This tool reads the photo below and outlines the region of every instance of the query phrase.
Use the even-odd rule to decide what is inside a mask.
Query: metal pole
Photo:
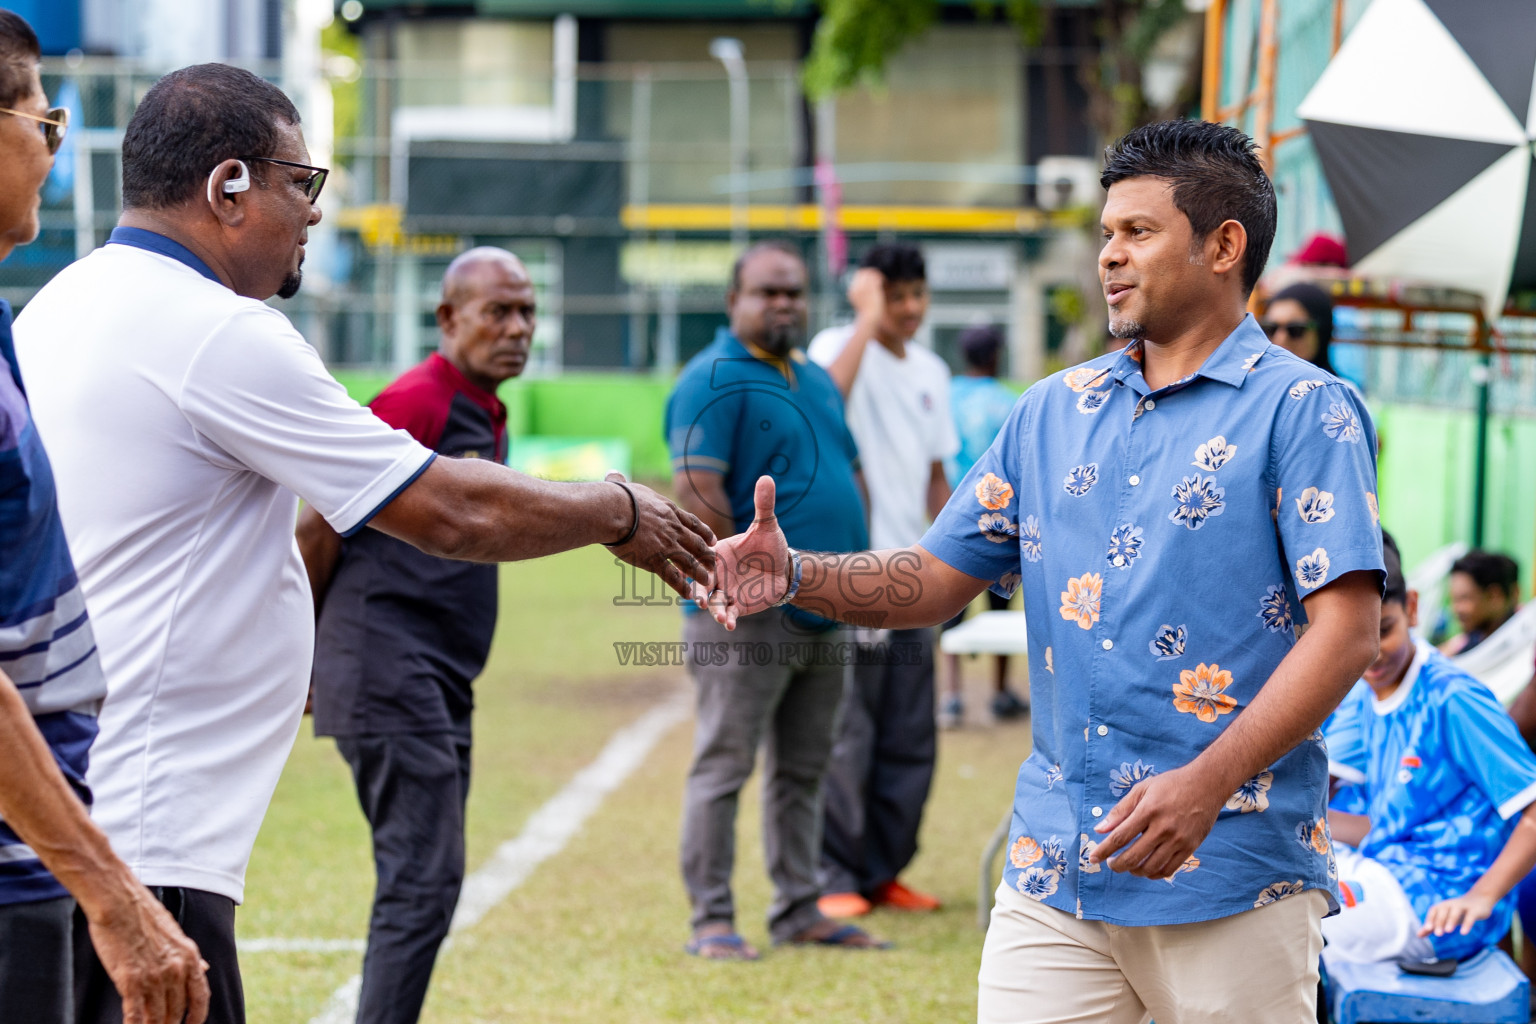
[[[94,148],[89,144],[93,134],[82,127],[68,134],[69,143],[74,147],[75,159],[73,187],[73,204],[75,239],[75,259],[81,259],[90,254],[96,246],[93,166]]]
[[[1471,374],[1477,389],[1477,414],[1474,443],[1472,527],[1472,547],[1481,548],[1484,544],[1486,507],[1485,494],[1487,471],[1492,365],[1491,353],[1485,351],[1481,355]]]
[[[649,149],[652,100],[652,79],[649,67],[642,67],[634,76],[631,97],[631,125],[629,155],[629,187],[628,204],[638,226],[632,229],[627,242],[638,249],[638,240],[649,237],[649,232],[643,227],[649,199]],[[629,368],[641,368],[648,362],[648,314],[645,289],[641,285],[630,284],[631,302],[627,362]]]
[[[1258,79],[1256,91],[1254,141],[1266,170],[1273,174],[1272,133],[1274,110],[1274,87],[1278,54],[1278,0],[1263,0],[1260,21]]]
[[[836,101],[829,96],[818,101],[815,108],[815,157],[820,224],[819,239],[821,253],[820,270],[821,286],[816,297],[815,321],[813,325],[817,329],[831,325],[836,313],[839,278],[846,260],[846,242],[840,222],[841,192],[836,173]]]
[[[749,88],[745,65],[743,48],[740,40],[729,37],[718,37],[710,43],[709,54],[721,62],[727,72],[730,104],[731,198],[731,239],[733,247],[739,249],[745,246],[748,232],[745,181],[748,166]]]
[[[394,267],[392,371],[398,376],[421,359],[421,311],[419,257],[405,246],[397,245],[391,251]]]
[[[1223,49],[1226,0],[1212,0],[1206,10],[1202,91],[1202,120],[1213,122],[1219,118],[1221,96]]]

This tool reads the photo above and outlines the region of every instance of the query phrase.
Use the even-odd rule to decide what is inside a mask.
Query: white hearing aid
[[[223,194],[232,194],[247,191],[250,187],[250,180],[249,169],[245,162],[237,160],[238,173],[228,179],[223,183],[222,190]],[[209,203],[213,205],[214,199],[213,185],[215,171],[211,171],[208,179],[207,194]]]

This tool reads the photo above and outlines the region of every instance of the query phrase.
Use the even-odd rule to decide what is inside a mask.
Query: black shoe
[[[1000,720],[1011,720],[1029,713],[1029,704],[1009,690],[1005,690],[994,695],[990,707],[993,718]]]

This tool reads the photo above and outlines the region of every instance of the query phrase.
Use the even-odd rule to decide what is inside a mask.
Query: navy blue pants
[[[245,1024],[243,988],[235,941],[235,903],[229,897],[191,888],[150,886],[151,890],[194,943],[209,967],[206,977],[211,991],[208,1024]],[[84,914],[76,909],[74,932],[74,972],[75,1018],[78,1024],[123,1024],[121,998],[93,949]]]
[[[362,809],[371,827],[377,883],[362,974],[357,1024],[413,1024],[418,1020],[441,943],[448,933],[465,872],[464,821],[470,773],[470,731],[467,716],[453,732],[337,737],[338,749],[352,770]]]
[[[932,781],[937,751],[934,678],[934,633],[932,628],[890,631],[853,667],[825,786],[825,815],[819,879],[823,893],[857,892],[871,897],[883,884],[895,880],[915,856],[923,810]]]
[[[75,902],[70,897],[0,906],[0,1021],[24,1021],[39,1024],[70,1024],[72,999],[71,936]]]

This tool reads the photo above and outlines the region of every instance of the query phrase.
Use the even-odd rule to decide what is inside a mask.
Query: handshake
[[[759,477],[754,494],[755,519],[744,533],[719,541],[704,522],[649,489],[628,484],[620,473],[610,473],[606,479],[626,488],[635,499],[635,521],[629,536],[610,547],[620,559],[655,574],[677,593],[710,613],[728,629],[734,629],[737,619],[780,604],[791,589],[790,549],[774,514],[775,485],[771,476]]]

